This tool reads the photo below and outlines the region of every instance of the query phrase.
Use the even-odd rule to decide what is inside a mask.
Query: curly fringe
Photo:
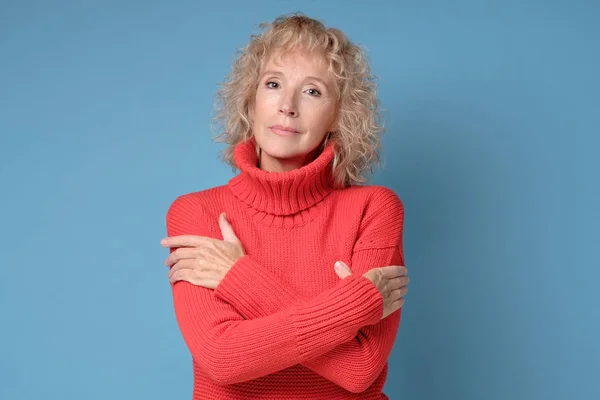
[[[272,23],[260,23],[261,33],[257,35],[252,35],[249,44],[237,52],[237,57],[230,72],[216,94],[214,123],[218,125],[218,134],[213,140],[229,144],[222,152],[222,159],[235,170],[237,169],[233,156],[234,149],[237,144],[248,139],[252,136],[249,114],[259,82],[259,75],[263,64],[274,50],[291,51],[297,49],[322,52],[329,64],[329,72],[335,77],[338,100],[338,130],[332,133],[329,140],[334,142],[333,176],[337,187],[362,184],[366,182],[365,171],[373,171],[374,166],[380,162],[380,134],[384,131],[377,96],[376,78],[372,75],[365,53],[359,46],[354,44],[338,29],[325,27],[320,21],[307,17],[300,12],[277,17]]]

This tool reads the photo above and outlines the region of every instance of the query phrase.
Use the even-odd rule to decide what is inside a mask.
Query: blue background
[[[388,129],[383,141],[385,165],[371,181],[394,188],[406,205],[405,253],[412,280],[385,390],[392,400],[592,399],[600,397],[599,224],[600,4],[594,1],[307,1],[221,1],[209,4],[195,1],[2,1],[0,5],[0,242],[0,399],[189,399],[192,388],[191,362],[175,321],[164,259],[168,254],[158,243],[165,233],[164,218],[169,204],[180,194],[224,184],[233,174],[217,157],[222,145],[213,143],[210,128],[214,92],[229,70],[236,49],[245,45],[259,23],[288,12],[301,11],[343,31],[366,48],[379,83]]]

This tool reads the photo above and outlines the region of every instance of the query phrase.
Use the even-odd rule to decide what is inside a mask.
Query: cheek
[[[276,94],[262,91],[259,91],[256,96],[255,101],[255,113],[256,119],[261,119],[261,117],[266,115],[276,106],[277,102]]]
[[[335,108],[329,104],[319,103],[312,107],[311,107],[305,111],[305,115],[310,115],[310,120],[314,121],[314,125],[318,125],[319,130],[328,129],[333,122],[333,120],[335,117]]]

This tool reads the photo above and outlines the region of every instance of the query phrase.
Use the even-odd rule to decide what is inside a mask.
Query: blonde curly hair
[[[375,78],[370,72],[370,68],[363,50],[348,39],[344,33],[335,28],[327,28],[319,21],[308,17],[299,12],[276,18],[273,22],[259,24],[262,31],[259,35],[252,35],[249,44],[240,50],[230,73],[216,94],[216,111],[214,120],[220,127],[220,132],[213,140],[229,144],[222,152],[222,159],[235,170],[237,169],[233,156],[235,145],[252,137],[252,131],[249,116],[258,86],[261,68],[273,50],[290,51],[296,49],[319,51],[324,54],[336,82],[336,92],[338,100],[337,131],[329,133],[327,140],[334,141],[333,177],[337,187],[360,184],[366,182],[364,174],[380,161],[380,143],[379,136],[383,131]]]

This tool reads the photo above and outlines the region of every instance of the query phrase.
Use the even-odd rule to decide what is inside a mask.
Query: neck
[[[314,206],[327,196],[334,188],[332,169],[332,162],[334,154],[333,142],[331,142],[311,161],[297,168],[281,172],[269,171],[259,167],[255,138],[250,139],[237,145],[234,154],[235,161],[240,173],[229,181],[228,185],[234,195],[251,208],[272,215],[282,216],[295,214],[309,209]],[[290,167],[291,163],[284,166]]]

